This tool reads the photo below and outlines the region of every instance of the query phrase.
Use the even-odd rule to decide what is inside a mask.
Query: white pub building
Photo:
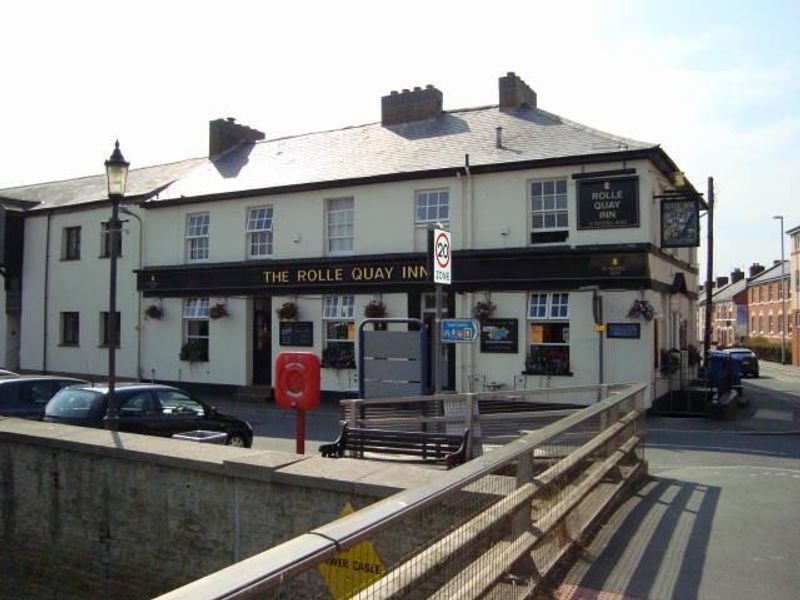
[[[660,366],[669,351],[688,349],[687,332],[695,332],[697,211],[704,203],[661,147],[601,132],[538,108],[536,94],[514,73],[499,79],[499,105],[443,111],[443,94],[431,85],[382,97],[382,122],[273,140],[228,118],[210,122],[209,157],[131,170],[124,203],[118,290],[120,325],[117,371],[120,377],[168,382],[225,393],[257,385],[267,396],[278,352],[292,350],[312,351],[322,358],[322,389],[333,398],[357,395],[357,329],[365,314],[433,321],[434,293],[427,263],[427,229],[441,222],[452,234],[452,285],[446,286],[443,317],[481,317],[480,342],[447,346],[441,383],[444,390],[558,387],[638,381],[650,383],[650,401],[668,390]],[[0,335],[6,368],[102,378],[107,371],[110,206],[103,174],[1,190],[5,288]]]

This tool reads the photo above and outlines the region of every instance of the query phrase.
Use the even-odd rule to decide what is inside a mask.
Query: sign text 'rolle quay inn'
[[[632,228],[639,226],[638,177],[633,177],[594,181],[582,181],[578,183],[578,229]]]
[[[263,283],[270,285],[288,284],[333,283],[384,282],[411,282],[426,281],[428,277],[428,270],[425,265],[417,264],[405,264],[401,265],[354,265],[308,268],[284,268],[263,271]]]

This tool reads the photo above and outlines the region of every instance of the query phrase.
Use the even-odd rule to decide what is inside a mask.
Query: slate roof
[[[744,278],[736,282],[732,283],[725,286],[712,295],[713,302],[727,302],[732,301],[735,296],[746,289],[748,281]]]
[[[378,123],[275,139],[240,146],[213,158],[197,158],[175,163],[131,170],[126,196],[148,197],[160,190],[159,196],[148,201],[154,203],[172,199],[317,184],[325,184],[382,177],[395,178],[406,174],[463,169],[467,153],[472,167],[510,165],[521,162],[596,156],[646,150],[661,150],[657,145],[618,136],[596,130],[540,109],[522,108],[512,112],[503,112],[496,106],[442,112],[436,119],[385,127]],[[36,210],[106,200],[105,174],[0,190],[0,198],[36,202]],[[502,127],[502,147],[496,147],[496,127]]]
[[[782,271],[781,270],[781,261],[778,261],[748,281],[748,285],[756,285],[765,283],[769,281],[780,280]],[[791,272],[790,265],[790,261],[784,259],[785,269],[784,273],[786,277],[789,277]]]
[[[272,140],[241,147],[201,166],[172,186],[159,199],[235,192],[243,190],[277,188],[320,182],[331,182],[439,170],[463,168],[468,153],[472,167],[528,161],[612,153],[629,150],[654,149],[656,145],[604,133],[539,109],[520,109],[511,113],[501,112],[497,106],[443,112],[438,118],[387,127],[377,123]],[[496,127],[502,127],[502,148],[496,148]]]
[[[0,202],[7,200],[30,203],[30,210],[48,209],[107,200],[107,185],[105,173],[78,178],[9,188],[0,189]],[[209,161],[205,158],[196,158],[178,162],[130,170],[127,184],[126,197],[148,196],[167,186],[199,165]]]

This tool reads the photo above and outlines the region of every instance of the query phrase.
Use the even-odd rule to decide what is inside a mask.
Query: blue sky
[[[132,5],[82,0],[67,2],[4,3],[0,13],[5,28],[0,44],[3,60],[2,137],[0,144],[0,187],[99,173],[117,137],[134,167],[204,155],[207,149],[207,121],[222,116],[233,116],[272,137],[378,121],[381,96],[393,89],[433,83],[444,92],[445,109],[495,103],[497,77],[513,69],[537,91],[541,108],[597,128],[633,138],[660,143],[701,191],[709,174],[717,180],[717,274],[755,262],[769,264],[781,253],[778,226],[771,216],[783,213],[787,228],[800,224],[800,72],[800,2],[628,2],[424,2],[409,0],[401,4],[359,1],[279,3],[140,0]]]

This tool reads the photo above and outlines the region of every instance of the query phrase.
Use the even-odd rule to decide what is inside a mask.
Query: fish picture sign
[[[638,177],[614,178],[613,179],[581,181],[578,184],[577,229],[595,229],[634,228],[639,227],[640,220],[639,216]]]
[[[518,353],[518,319],[487,319],[481,324],[480,351],[484,353]]]

